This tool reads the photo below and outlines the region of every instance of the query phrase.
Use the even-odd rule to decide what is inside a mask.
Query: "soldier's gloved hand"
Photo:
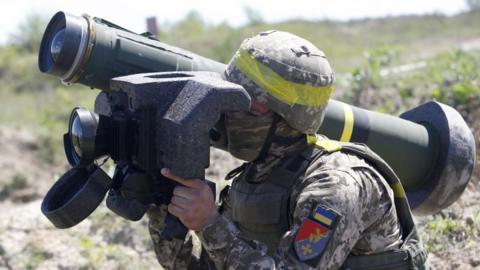
[[[179,218],[182,223],[189,229],[197,231],[202,230],[207,225],[214,221],[219,214],[216,207],[213,192],[206,182],[199,179],[187,179],[174,175],[169,169],[163,168],[161,171],[162,175],[183,185],[184,186],[175,186],[171,202],[168,206],[168,211]]]

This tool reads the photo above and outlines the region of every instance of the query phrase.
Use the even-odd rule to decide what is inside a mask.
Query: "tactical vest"
[[[350,255],[344,263],[341,269],[387,269],[391,270],[410,269],[428,269],[426,262],[426,254],[419,240],[405,193],[397,176],[385,161],[367,147],[363,145],[350,143],[342,143],[328,140],[314,141],[314,147],[309,147],[299,154],[289,158],[271,172],[267,179],[260,182],[249,181],[249,176],[252,164],[245,164],[241,174],[233,181],[229,194],[229,204],[232,208],[232,219],[248,239],[254,239],[266,244],[268,248],[268,254],[272,255],[276,249],[282,236],[290,227],[293,213],[290,213],[290,199],[292,188],[297,181],[301,181],[309,164],[314,160],[324,155],[338,151],[353,154],[366,160],[384,177],[394,191],[394,199],[397,212],[403,232],[403,244],[400,249],[379,254],[354,256]]]

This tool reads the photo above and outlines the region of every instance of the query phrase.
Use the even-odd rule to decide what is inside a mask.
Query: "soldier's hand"
[[[184,186],[175,186],[171,202],[168,206],[168,211],[179,218],[184,225],[189,229],[197,231],[202,230],[207,225],[211,223],[219,214],[217,209],[212,191],[206,182],[199,179],[185,179],[175,175],[168,169],[164,168],[160,171],[164,176],[183,185]]]

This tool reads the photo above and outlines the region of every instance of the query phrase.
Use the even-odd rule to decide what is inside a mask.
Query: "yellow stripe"
[[[314,217],[317,220],[325,224],[326,225],[331,225],[332,221],[332,220],[327,218],[324,216],[317,213],[316,213]]]
[[[307,133],[306,137],[307,135],[307,141],[308,145],[315,145],[317,141],[317,139],[315,135],[308,135]]]
[[[352,108],[348,105],[344,103],[341,104],[343,104],[344,114],[344,126],[340,140],[340,141],[344,142],[348,142],[351,140],[352,132],[353,134],[354,118]]]
[[[321,140],[316,142],[316,145],[324,149],[329,152],[335,152],[341,150],[342,146],[336,142],[331,140]]]
[[[390,185],[394,193],[394,197],[397,198],[406,198],[406,194],[403,188],[403,187],[400,182],[396,182]]]
[[[314,135],[307,135],[307,142],[309,145],[313,145],[317,147],[321,148],[327,151],[328,152],[333,152],[341,150],[342,147],[341,144],[336,141],[331,140],[327,139],[321,140],[317,140],[316,136]]]
[[[240,49],[236,56],[236,67],[245,75],[254,82],[273,96],[281,101],[290,105],[301,104],[299,105],[314,106],[320,106],[326,104],[332,93],[332,86],[327,86],[319,87],[287,81],[267,66],[253,58],[248,51],[244,49]]]

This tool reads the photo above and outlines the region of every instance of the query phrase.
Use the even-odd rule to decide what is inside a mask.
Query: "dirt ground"
[[[57,177],[67,168],[66,164],[49,164],[39,159],[41,146],[35,135],[22,129],[0,126],[0,269],[154,269],[158,269],[146,227],[146,221],[134,222],[126,221],[114,215],[103,205],[88,219],[71,229],[61,230],[54,228],[40,212],[41,199]],[[435,243],[439,242],[440,247],[435,247],[435,252],[430,253],[430,260],[434,269],[480,269],[480,225],[478,221],[480,209],[480,191],[478,179],[473,179],[461,198],[437,217],[416,217],[424,236]],[[215,149],[212,153],[211,167],[207,173],[207,177],[216,181],[240,163],[224,152]],[[436,239],[431,239],[432,226],[434,218],[446,218],[455,222],[456,227],[443,233]]]

